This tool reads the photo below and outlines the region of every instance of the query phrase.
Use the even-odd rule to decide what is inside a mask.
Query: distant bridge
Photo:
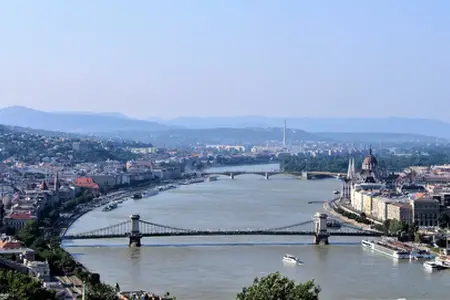
[[[323,243],[328,244],[328,236],[381,236],[380,232],[369,230],[364,230],[360,228],[345,224],[338,229],[328,229],[327,224],[328,215],[320,213],[316,213],[311,221],[310,220],[286,226],[265,229],[219,230],[204,230],[179,228],[150,222],[141,220],[139,215],[131,215],[129,220],[117,224],[94,230],[66,235],[61,236],[61,240],[95,239],[129,238],[129,246],[141,247],[141,238],[146,237],[192,236],[222,236],[227,235],[231,236],[244,235],[251,236],[249,235],[294,236],[313,236],[315,244]]]
[[[263,176],[268,180],[271,176],[278,175],[288,175],[292,176],[301,177],[305,179],[312,179],[331,178],[329,177],[336,178],[341,178],[346,177],[339,173],[323,171],[302,171],[298,172],[292,171],[293,172],[275,171],[222,171],[216,172],[212,171],[210,172],[204,172],[201,174],[202,176],[215,175],[220,175],[227,176],[231,179],[235,179],[233,178],[240,175],[258,175]]]

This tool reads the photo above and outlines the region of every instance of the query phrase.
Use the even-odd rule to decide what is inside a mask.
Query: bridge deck
[[[182,236],[246,236],[308,236],[314,236],[316,232],[312,231],[287,231],[283,232],[253,231],[197,231],[193,232],[179,232],[141,233],[141,237],[159,237]],[[67,235],[61,238],[66,240],[87,239],[96,239],[119,238],[125,238],[129,237],[129,234],[110,234],[98,235],[92,234],[94,235]],[[375,232],[328,232],[327,235],[332,236],[379,236],[382,234]]]

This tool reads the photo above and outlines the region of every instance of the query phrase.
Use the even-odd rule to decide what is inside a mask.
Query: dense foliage
[[[244,288],[237,296],[237,300],[262,300],[260,299],[269,300],[319,300],[320,287],[315,284],[314,280],[311,280],[304,283],[298,283],[283,276],[282,277],[278,272],[272,273],[265,277],[255,279],[252,286]]]
[[[355,156],[351,155],[330,155],[323,153],[316,156],[312,156],[308,154],[300,154],[288,157],[281,158],[280,167],[282,171],[322,171],[339,172],[343,173],[347,171],[349,159],[354,157],[356,166],[360,166],[364,158],[365,154],[359,154]],[[432,148],[430,149],[426,149],[426,152],[412,150],[412,153],[408,155],[397,155],[387,152],[382,152],[376,155],[379,167],[389,171],[401,171],[411,166],[425,166],[447,164],[450,160],[450,148],[440,148],[436,149]]]
[[[36,258],[39,260],[47,260],[49,264],[52,275],[63,275],[74,274],[87,284],[88,293],[86,298],[89,300],[108,300],[117,299],[116,291],[111,286],[101,283],[98,274],[92,274],[86,271],[83,266],[74,260],[71,255],[61,248],[58,240],[44,237],[51,236],[51,230],[58,220],[61,208],[57,207],[49,207],[42,211],[41,222],[35,220],[28,222],[15,236],[27,246],[36,251]],[[89,195],[84,195],[83,198],[77,200],[75,205],[93,198]]]
[[[110,159],[124,162],[131,159],[135,159],[137,155],[127,150],[130,147],[151,146],[151,144],[147,144],[129,141],[106,141],[94,138],[86,138],[81,141],[79,138],[64,136],[64,134],[52,134],[48,132],[40,134],[40,132],[31,130],[23,131],[12,130],[11,128],[0,125],[0,147],[2,150],[0,153],[0,161],[13,157],[17,160],[32,164],[43,161],[54,160],[61,163],[96,162]],[[82,141],[84,151],[73,151],[73,143]]]
[[[47,290],[41,286],[40,282],[26,275],[10,270],[0,270],[0,294],[8,294],[7,300],[51,300],[55,299],[55,292]]]

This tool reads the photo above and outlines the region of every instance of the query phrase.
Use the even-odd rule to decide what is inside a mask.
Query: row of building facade
[[[402,222],[416,225],[420,227],[432,227],[439,226],[440,216],[445,213],[450,214],[450,185],[445,183],[433,184],[428,184],[424,182],[420,185],[413,184],[412,182],[400,184],[397,182],[387,182],[378,169],[376,157],[370,151],[369,155],[364,159],[360,173],[355,171],[354,161],[350,159],[347,178],[342,187],[342,198],[350,205],[352,209],[376,221],[382,222],[395,219]]]

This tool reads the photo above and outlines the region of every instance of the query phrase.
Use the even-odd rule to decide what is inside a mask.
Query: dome
[[[365,165],[369,165],[376,166],[377,164],[377,159],[371,154],[370,154],[364,158],[363,164]]]
[[[372,155],[372,150],[370,147],[369,153],[364,159],[362,165],[362,170],[374,171],[374,170],[377,166],[377,160],[373,154]]]

